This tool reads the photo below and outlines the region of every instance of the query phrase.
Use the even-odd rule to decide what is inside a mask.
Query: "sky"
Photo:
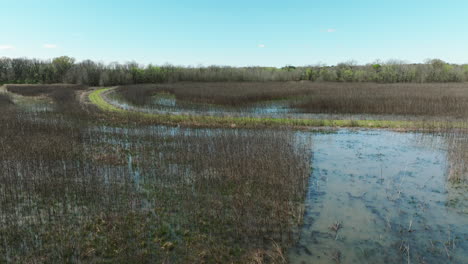
[[[64,55],[73,57],[79,60],[90,59],[106,63],[135,61],[142,64],[169,64],[190,66],[209,65],[256,66],[315,65],[319,64],[334,65],[340,62],[353,61],[360,64],[397,59],[412,63],[418,63],[430,58],[438,58],[453,63],[468,63],[468,1],[464,0],[340,0],[268,0],[235,0],[230,1],[216,0],[177,1],[141,0],[0,0],[0,57],[22,57],[48,59]]]

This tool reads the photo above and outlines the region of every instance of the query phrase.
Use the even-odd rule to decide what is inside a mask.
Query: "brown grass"
[[[305,196],[310,169],[308,152],[295,144],[294,132],[284,130],[177,130],[155,127],[104,127],[83,112],[76,116],[60,114],[39,116],[18,112],[0,116],[0,242],[0,262],[28,263],[99,262],[138,263],[245,263],[252,261],[270,262],[283,259],[282,252],[296,239],[295,230],[300,223],[303,211],[301,205]]]
[[[36,96],[48,94],[61,89],[84,90],[88,87],[83,85],[67,84],[46,84],[42,85],[28,84],[5,84],[5,88],[10,92],[18,94],[25,96]]]
[[[468,84],[464,83],[454,83],[446,84],[436,83],[417,84],[413,83],[409,84],[386,84],[364,83],[314,83],[309,86],[312,91],[312,95],[305,102],[296,106],[305,112],[316,113],[369,114],[435,116],[443,116],[460,118],[464,117],[468,117]]]
[[[149,96],[162,91],[174,94],[177,99],[203,103],[229,105],[240,105],[262,101],[289,98],[294,97],[303,99],[291,101],[292,106],[302,112],[313,113],[360,114],[392,115],[452,117],[457,118],[468,118],[468,83],[410,83],[388,84],[366,83],[341,83],[300,81],[299,82],[242,82],[196,83],[184,82],[180,83],[131,86],[123,86],[118,89],[120,94],[130,102],[141,105],[147,103]]]
[[[151,96],[159,92],[174,93],[173,89],[169,87],[162,87],[157,85],[151,84],[142,84],[138,85],[119,86],[116,92],[129,102],[135,105],[139,105],[139,106],[147,104],[149,101]]]
[[[11,106],[13,105],[13,101],[12,101],[10,96],[8,94],[0,93],[0,108],[4,107]]]
[[[131,102],[140,105],[146,102],[144,98],[158,92],[168,92],[175,95],[176,99],[202,103],[228,105],[242,105],[255,102],[268,100],[283,99],[288,97],[308,94],[310,91],[310,82],[208,82],[181,82],[170,84],[138,85],[122,86],[118,89],[119,93]]]
[[[468,182],[468,135],[465,133],[458,133],[446,133],[445,137],[447,141],[448,149],[448,154],[447,158],[448,162],[448,179],[452,182]]]

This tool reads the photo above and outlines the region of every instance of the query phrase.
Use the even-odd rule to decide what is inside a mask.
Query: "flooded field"
[[[221,117],[225,116],[240,117],[271,118],[305,119],[356,120],[390,120],[419,121],[423,120],[432,121],[460,121],[464,120],[460,116],[455,117],[427,115],[376,113],[355,113],[329,112],[319,112],[315,113],[305,111],[298,106],[310,100],[311,96],[294,96],[287,98],[283,98],[272,100],[263,100],[256,102],[249,102],[237,105],[215,104],[196,102],[185,100],[177,99],[175,95],[164,92],[157,93],[149,97],[145,104],[139,105],[133,104],[120,95],[115,90],[111,90],[104,95],[104,99],[109,103],[119,108],[135,112],[158,114],[185,115],[198,116],[216,116]]]
[[[60,97],[10,95],[12,103],[3,105],[0,126],[0,262],[23,263],[41,259],[48,263],[74,262],[167,263],[468,263],[468,187],[466,183],[468,152],[468,135],[463,131],[439,131],[435,133],[415,133],[365,129],[307,128],[295,129],[284,127],[240,128],[236,127],[202,128],[151,124],[137,115],[127,116],[112,112],[101,112],[68,96]],[[281,100],[258,102],[257,109],[194,103],[178,103],[172,95],[162,93],[151,98],[149,105],[135,106],[109,95],[106,99],[122,108],[138,111],[208,115],[297,115]]]
[[[354,131],[342,130],[337,133],[300,135],[313,137],[313,170],[309,183],[304,221],[299,242],[289,252],[290,263],[468,263],[468,187],[461,185],[447,183],[448,168],[447,145],[444,138],[439,136],[381,131]]]
[[[160,93],[152,96],[147,105],[140,106],[136,106],[117,96],[111,93],[106,97],[110,103],[124,109],[129,110],[148,113],[159,113],[182,114],[198,115],[219,116],[231,115],[232,116],[255,116],[259,117],[264,116],[275,117],[279,117],[294,113],[298,111],[290,106],[291,100],[286,99],[260,102],[238,107],[222,105],[198,103],[182,100],[177,100],[173,95],[165,93]]]

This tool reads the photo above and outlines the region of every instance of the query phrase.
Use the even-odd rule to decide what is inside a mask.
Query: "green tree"
[[[375,64],[373,64],[372,67],[375,71],[375,72],[379,73],[381,71],[382,67],[382,65],[377,63]]]
[[[63,56],[53,59],[52,63],[56,73],[56,76],[55,81],[59,82],[63,82],[64,78],[67,73],[73,66],[75,62],[75,59],[67,56]]]

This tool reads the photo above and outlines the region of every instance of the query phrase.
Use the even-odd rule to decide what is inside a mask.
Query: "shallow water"
[[[110,92],[105,98],[109,103],[122,109],[139,112],[158,114],[189,115],[200,116],[223,116],[244,117],[267,118],[309,119],[355,120],[394,120],[417,121],[446,121],[449,119],[455,121],[464,121],[453,117],[435,116],[416,116],[402,115],[380,114],[357,114],[335,113],[305,113],[300,109],[293,106],[305,99],[300,97],[286,99],[267,101],[263,101],[247,104],[243,106],[233,106],[198,103],[176,99],[175,96],[167,94],[161,94],[154,96],[149,104],[142,106],[136,106],[129,103],[115,94],[114,92]]]
[[[450,184],[446,178],[449,173],[450,158],[447,137],[430,134],[393,132],[381,130],[339,130],[331,133],[309,132],[297,132],[294,144],[304,144],[310,147],[313,153],[312,165],[313,169],[309,182],[309,188],[305,203],[306,208],[298,242],[287,252],[290,263],[468,263],[468,188],[461,185]],[[247,129],[185,129],[176,127],[150,126],[145,128],[99,128],[104,132],[131,135],[150,135],[154,133],[169,136],[179,135],[190,136],[217,136],[221,133],[239,133],[247,135],[252,132]],[[183,168],[174,163],[174,173]],[[140,180],[138,171],[136,179]],[[331,229],[334,224],[337,230]]]
[[[334,133],[297,132],[296,143],[308,145],[314,153],[312,163],[313,169],[309,183],[309,188],[305,203],[306,211],[298,243],[288,251],[288,258],[291,263],[468,263],[468,190],[466,186],[449,184],[446,179],[451,161],[447,139],[437,135],[410,133],[399,133],[380,130],[340,130]],[[125,139],[118,138],[114,135],[135,136],[170,136],[214,137],[224,133],[239,133],[248,135],[253,130],[243,129],[186,129],[178,127],[155,126],[141,127],[117,127],[95,126],[87,129],[85,135],[90,142],[123,145],[123,149],[131,150]],[[144,172],[133,165],[138,156],[133,157],[130,150],[127,155],[127,164],[113,169],[102,169],[102,175],[107,178],[116,175],[122,175],[121,168],[130,171],[137,187],[144,183]],[[180,172],[188,168],[171,163],[167,171],[172,175],[189,175],[189,172]],[[49,111],[49,104],[42,108],[35,105],[31,109]],[[39,121],[38,116],[28,113],[24,117]],[[103,136],[94,137],[96,131],[102,132]],[[47,120],[59,124],[65,120]],[[336,231],[331,229],[334,224]]]
[[[150,109],[169,112],[173,111],[197,113],[202,113],[208,115],[217,115],[234,114],[243,116],[244,115],[270,115],[274,116],[280,114],[295,113],[296,109],[290,107],[291,101],[286,99],[282,100],[265,101],[256,103],[252,103],[241,106],[235,106],[221,105],[198,103],[188,101],[178,100],[174,97],[176,96],[169,97],[165,95],[161,95],[157,96],[154,96],[152,102],[149,106]]]
[[[288,114],[296,112],[296,109],[290,108],[291,100],[278,100],[261,102],[248,104],[244,106],[233,106],[198,103],[176,99],[175,96],[166,94],[160,94],[152,97],[152,99],[150,103],[144,106],[135,106],[116,96],[112,92],[108,96],[108,102],[121,108],[128,110],[150,113],[161,114],[161,113],[182,114],[199,115],[220,116],[224,116],[228,115],[233,116],[263,116],[278,117],[281,115]]]
[[[310,180],[303,226],[300,232],[300,240],[289,252],[290,263],[468,263],[468,219],[467,188],[447,183],[447,152],[445,138],[437,136],[383,131],[357,131],[342,130],[337,133],[329,134],[313,134],[313,172]],[[308,132],[300,137],[311,137]]]
[[[313,169],[309,183],[309,189],[305,204],[306,211],[299,241],[288,253],[290,263],[409,263],[434,263],[468,263],[468,188],[449,184],[446,179],[450,162],[448,152],[447,138],[430,134],[400,133],[381,130],[339,130],[332,133],[297,132],[296,143],[309,145],[313,153],[312,165]],[[169,137],[179,135],[196,137],[217,136],[221,133],[239,133],[247,135],[253,131],[246,129],[186,129],[178,127],[155,126],[126,128],[99,126],[90,128],[89,133],[99,131],[110,136],[99,139],[112,144],[126,144],[120,139],[114,139],[113,134],[132,136],[163,135]],[[145,182],[137,167],[133,167],[133,157],[129,153],[127,168],[131,171],[137,186]],[[186,168],[173,164],[169,171],[175,175]],[[339,223],[337,232],[331,229],[332,225]]]

